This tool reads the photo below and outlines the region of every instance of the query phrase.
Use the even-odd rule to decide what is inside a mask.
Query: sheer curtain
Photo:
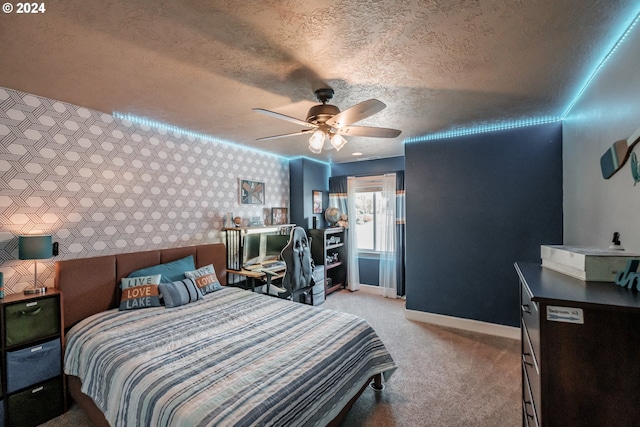
[[[358,290],[360,281],[359,270],[356,218],[356,193],[357,187],[356,178],[352,176],[347,177],[347,211],[349,216],[350,226],[347,233],[348,243],[348,262],[347,266],[348,278],[348,289],[352,291]]]
[[[396,174],[396,258],[397,296],[405,296],[405,229],[406,217],[404,177],[404,171],[397,171]]]
[[[396,244],[396,174],[385,174],[382,180],[382,188],[383,208],[380,212],[378,218],[380,226],[378,230],[379,234],[380,251],[379,274],[379,285],[382,289],[382,296],[389,298],[397,298]]]

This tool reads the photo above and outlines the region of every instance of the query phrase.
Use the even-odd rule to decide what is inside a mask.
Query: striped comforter
[[[388,377],[396,369],[396,365],[375,332],[363,319],[347,314],[273,298],[234,288],[227,288],[207,295],[204,300],[173,308],[156,307],[130,311],[109,311],[87,318],[71,329],[67,337],[65,356],[65,373],[82,379],[82,391],[93,399],[112,426],[243,426],[266,425],[282,426],[325,425],[335,417],[369,377],[382,372]]]

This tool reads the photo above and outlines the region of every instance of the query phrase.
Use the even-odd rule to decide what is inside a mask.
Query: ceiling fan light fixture
[[[332,135],[330,139],[331,143],[336,150],[338,151],[347,144],[347,140],[341,136],[342,135],[336,133],[336,134]]]
[[[312,153],[317,154],[319,154],[323,151],[320,149],[314,148],[313,146],[309,145],[309,149]]]
[[[309,140],[309,148],[312,152],[317,154],[321,152],[324,145],[325,139],[325,133],[320,130],[315,130]]]

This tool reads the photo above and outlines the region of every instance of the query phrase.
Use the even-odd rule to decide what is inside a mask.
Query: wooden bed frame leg
[[[370,387],[374,390],[376,391],[380,391],[384,390],[385,387],[382,380],[382,374],[380,373],[378,374],[377,374],[373,377],[373,381],[370,383]]]

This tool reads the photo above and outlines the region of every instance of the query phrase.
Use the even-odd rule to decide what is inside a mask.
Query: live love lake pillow
[[[212,264],[193,271],[188,271],[184,273],[187,278],[194,279],[196,285],[201,291],[203,295],[222,289],[222,287],[216,275],[215,270]]]
[[[161,274],[150,276],[145,276],[130,278],[123,278],[121,281],[122,294],[119,309],[121,311],[127,310],[161,306],[158,286],[161,279]]]
[[[204,298],[200,290],[196,285],[194,279],[186,278],[186,279],[169,283],[160,283],[159,289],[164,301],[165,306],[168,308],[184,305]]]

